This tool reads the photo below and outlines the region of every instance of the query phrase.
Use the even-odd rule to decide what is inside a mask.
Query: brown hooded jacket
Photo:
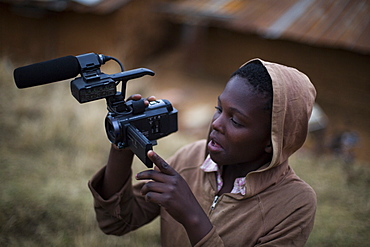
[[[288,164],[288,158],[303,145],[307,135],[308,123],[314,102],[316,91],[307,76],[295,69],[281,65],[260,60],[266,68],[272,80],[273,88],[273,100],[271,136],[273,149],[272,161],[246,176],[246,192],[244,196],[240,194],[225,193],[217,198],[216,179],[213,173],[205,173],[200,168],[205,158],[206,141],[202,140],[186,146],[169,159],[168,163],[186,180],[197,199],[213,224],[213,229],[195,246],[304,246],[313,227],[316,208],[316,195],[312,188],[297,176]],[[163,209],[156,204],[146,202],[140,192],[142,183],[132,186],[131,178],[119,192],[106,201],[96,191],[104,174],[105,168],[102,168],[89,183],[95,202],[95,210],[100,228],[107,234],[122,235],[139,227],[151,221],[157,216],[161,216],[161,234],[162,246],[191,246],[184,228],[177,222]]]

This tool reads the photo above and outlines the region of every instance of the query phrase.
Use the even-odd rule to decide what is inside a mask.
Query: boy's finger
[[[128,100],[139,100],[143,97],[139,94],[135,94],[131,95],[131,96],[126,99]]]
[[[155,101],[156,99],[156,97],[154,96],[150,96],[146,99],[149,101]]]
[[[149,158],[159,169],[162,173],[170,175],[174,175],[176,173],[174,169],[157,154],[152,150],[149,150],[147,154]]]

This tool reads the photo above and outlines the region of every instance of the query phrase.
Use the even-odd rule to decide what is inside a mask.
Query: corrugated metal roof
[[[287,39],[309,44],[342,48],[363,53],[370,53],[370,0],[364,0],[257,0],[181,0],[167,5],[162,10],[172,15],[177,21],[190,22],[200,21],[209,25],[221,26],[242,32],[256,33],[266,38],[275,39]]]
[[[88,5],[88,0],[72,0],[74,1],[78,3],[79,4],[76,4],[70,5],[69,9],[70,9],[77,12],[84,12],[98,14],[109,14],[113,12],[121,7],[125,4],[131,1],[132,0],[94,0],[96,4],[92,4]]]
[[[243,8],[244,4],[243,1],[237,0],[182,0],[174,2],[168,3],[164,3],[160,6],[160,10],[165,13],[170,14],[173,19],[180,22],[202,22],[202,24],[205,22],[216,21],[218,20],[229,21],[234,18]]]
[[[106,14],[110,14],[121,7],[125,4],[133,0],[0,0],[0,2],[7,3],[20,8],[24,8],[25,12],[27,7],[28,9],[36,8],[52,11],[62,12],[63,11],[69,10],[81,13]]]
[[[171,15],[172,20],[212,26],[220,26],[241,32],[254,33],[270,39],[285,39],[315,45],[342,48],[366,54],[370,54],[370,0],[180,0],[176,1],[163,1],[161,11]],[[37,6],[56,11],[62,11],[68,9],[73,11],[100,14],[108,14],[116,10],[131,0],[0,0],[0,2],[5,2],[16,5]]]

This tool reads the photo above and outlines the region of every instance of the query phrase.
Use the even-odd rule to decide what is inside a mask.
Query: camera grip
[[[149,140],[136,128],[132,125],[130,123],[127,127],[127,132],[129,147],[135,154],[148,168],[152,168],[153,164],[151,160],[147,157],[147,152],[152,149],[153,145],[151,141]]]

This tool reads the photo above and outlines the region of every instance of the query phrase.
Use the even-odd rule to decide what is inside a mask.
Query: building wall
[[[152,11],[150,1],[138,0],[130,2],[117,11],[108,15],[86,14],[72,12],[48,13],[44,15],[40,12],[20,11],[6,4],[0,4],[0,56],[6,56],[16,63],[21,64],[26,64],[68,55],[77,55],[90,52],[100,53],[118,58],[128,67],[134,66],[146,59],[146,57],[158,51],[170,41],[167,34],[170,29],[162,19]],[[33,15],[28,18],[24,15]]]

